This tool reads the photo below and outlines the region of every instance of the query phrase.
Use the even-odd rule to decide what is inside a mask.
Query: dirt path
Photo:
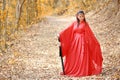
[[[78,78],[63,76],[62,76],[58,74],[62,71],[61,67],[61,63],[59,55],[58,47],[57,34],[66,27],[70,24],[72,24],[70,23],[76,19],[73,17],[63,17],[47,16],[45,20],[35,25],[28,30],[27,31],[27,32],[23,34],[22,38],[21,38],[16,42],[18,43],[14,45],[17,50],[19,50],[20,55],[21,54],[17,59],[18,64],[14,65],[15,66],[11,65],[11,67],[10,65],[12,72],[9,72],[6,76],[4,72],[3,75],[11,80],[79,80],[79,79],[81,80],[86,79],[84,80],[89,80],[104,79],[105,77],[103,74],[95,76],[96,75],[94,75],[90,77],[86,77]],[[92,27],[91,27],[95,33],[99,41],[103,44],[102,41],[103,38],[99,38],[101,37],[100,33],[101,33],[98,26],[94,25],[93,25],[95,20],[92,20],[88,18],[88,23],[90,20],[90,25],[92,25]],[[102,72],[105,73],[105,70]],[[107,61],[103,63],[107,63]],[[105,67],[105,66],[106,65],[102,66]]]
[[[15,45],[17,49],[22,54],[18,60],[21,62],[22,60],[22,66],[21,64],[22,69],[23,70],[19,69],[20,73],[18,75],[18,73],[14,76],[12,76],[12,79],[17,79],[17,80],[21,79],[26,80],[47,80],[60,79],[65,78],[61,76],[58,74],[62,71],[61,68],[61,63],[59,55],[58,47],[57,34],[66,27],[73,21],[73,18],[69,18],[57,17],[48,16],[44,21],[37,24],[30,28],[26,33],[27,34],[22,34],[24,35],[18,42],[20,43]]]

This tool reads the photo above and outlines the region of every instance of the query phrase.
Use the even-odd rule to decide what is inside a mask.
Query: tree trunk
[[[4,18],[4,21],[2,25],[2,27],[4,27],[4,30],[3,30],[3,41],[4,41],[4,45],[2,45],[3,46],[3,52],[7,48],[7,45],[6,45],[6,37],[8,37],[6,36],[6,29],[7,29],[7,25],[6,24],[7,23],[7,18],[6,17],[7,16],[7,13],[5,12],[6,13],[6,15],[2,14],[5,18]],[[3,0],[3,6],[2,6],[2,10],[4,14],[4,12],[6,7],[6,0]],[[5,18],[6,18],[6,19]]]
[[[27,22],[27,24],[28,26],[30,22],[29,19],[29,0],[27,0],[26,4],[26,8],[27,20],[26,18]]]
[[[16,10],[16,24],[17,30],[18,32],[19,22],[20,18],[22,9],[23,3],[24,5],[25,0],[19,0],[17,1]]]

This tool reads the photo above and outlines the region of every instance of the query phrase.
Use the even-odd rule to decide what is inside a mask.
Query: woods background
[[[90,12],[94,13],[91,15],[97,15],[97,18],[96,18],[99,22],[100,23],[106,23],[104,31],[104,37],[108,37],[108,39],[104,44],[108,47],[106,47],[108,50],[108,54],[112,54],[114,57],[114,58],[118,59],[118,57],[120,57],[120,36],[119,38],[120,32],[120,0],[0,0],[0,57],[4,57],[9,55],[12,54],[16,56],[19,54],[14,50],[10,54],[8,51],[13,48],[14,42],[15,39],[19,38],[19,36],[34,24],[35,24],[45,19],[45,17],[50,15],[57,16],[74,16],[78,10],[84,10],[86,14],[89,14]],[[8,64],[14,63],[15,62],[11,59],[6,61],[8,62]],[[3,60],[1,60],[1,66]],[[112,49],[109,47],[113,47]],[[114,53],[113,51],[114,48]],[[120,71],[120,68],[119,69]]]

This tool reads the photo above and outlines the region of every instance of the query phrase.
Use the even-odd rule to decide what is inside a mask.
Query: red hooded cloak
[[[76,21],[71,24],[71,25],[61,32],[60,33],[60,41],[62,50],[62,54],[63,58],[65,55],[64,67],[65,75],[72,76],[87,76],[101,73],[102,69],[102,61],[103,61],[100,45],[93,33],[89,26],[87,22],[83,21],[81,22],[79,26],[77,26],[77,21]]]

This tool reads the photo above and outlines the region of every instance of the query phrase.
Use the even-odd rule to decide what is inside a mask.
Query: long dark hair
[[[85,15],[84,11],[80,10],[82,11],[78,11],[76,15],[77,22],[77,26],[79,26],[80,22],[79,18],[78,20],[78,15],[81,14]],[[85,23],[86,21],[86,19],[84,18]]]

